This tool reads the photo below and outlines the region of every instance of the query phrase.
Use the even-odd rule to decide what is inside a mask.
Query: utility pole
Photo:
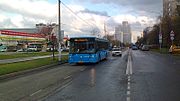
[[[61,61],[61,0],[58,0],[58,26],[59,24],[58,29],[58,42],[57,40],[58,44],[58,53],[59,51],[58,59],[60,63]]]
[[[112,16],[107,16],[109,17],[105,20],[104,21],[104,31],[105,37],[107,40],[107,34],[106,23],[105,22]]]
[[[160,15],[160,23],[159,36],[159,45],[160,51],[161,53],[162,43],[162,30],[161,21],[162,23],[161,19],[162,19]]]
[[[52,40],[53,52],[53,60],[55,60],[54,48],[55,46],[54,33],[52,33],[51,40]]]
[[[105,38],[107,39],[106,29],[105,20],[104,22],[104,30]]]

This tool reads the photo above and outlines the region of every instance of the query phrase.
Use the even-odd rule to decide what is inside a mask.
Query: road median
[[[18,76],[19,75],[21,75],[33,72],[38,71],[49,68],[55,66],[59,64],[66,63],[68,59],[68,57],[67,56],[63,56],[62,58],[62,62],[58,62],[58,60],[56,57],[54,60],[51,58],[50,57],[46,58],[32,60],[21,62],[6,64],[0,64],[0,80],[2,80]]]
[[[52,55],[52,52],[27,52],[19,53],[21,52],[17,53],[19,52],[13,52],[15,53],[10,53],[12,54],[8,53],[10,54],[6,53],[0,54],[0,60],[12,59],[21,58],[33,57],[42,56]],[[62,54],[68,54],[68,52],[62,52]],[[55,54],[58,54],[58,52],[55,52]]]

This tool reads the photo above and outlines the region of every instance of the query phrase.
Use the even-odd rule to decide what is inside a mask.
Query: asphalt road
[[[114,57],[110,56],[108,59],[97,64],[75,65],[64,64],[45,70],[34,73],[23,75],[14,79],[0,82],[0,101],[56,101],[180,101],[180,57],[176,57],[169,55],[164,55],[157,53],[146,51],[133,50],[129,52],[127,51],[123,52],[122,57]]]
[[[81,71],[81,69],[84,70],[84,67],[82,66],[76,66],[75,68],[66,64],[62,64],[51,68],[40,71],[35,72],[26,74],[24,75],[20,75],[14,79],[15,78],[11,79],[0,81],[0,101],[36,101],[47,95],[57,89],[57,88],[62,86],[71,80],[70,77],[70,76],[74,74],[74,75]]]
[[[99,64],[87,65],[86,66],[87,69],[83,72],[80,73],[77,77],[73,79],[71,83],[67,84],[67,85],[64,89],[60,89],[46,99],[46,101],[126,101],[126,95],[127,81],[127,77],[125,73],[126,72],[127,56],[127,51],[123,53],[122,57],[111,57],[107,60],[100,62]]]
[[[88,68],[83,72],[82,72],[69,83],[62,88],[58,89],[49,96],[42,100],[47,101],[180,101],[180,58],[176,58],[169,55],[163,55],[155,53],[149,51],[145,51],[133,50],[129,56],[129,60],[127,52],[124,52],[122,57],[110,57],[109,59],[98,64],[90,65],[82,65]],[[132,67],[132,73],[125,70],[131,70]],[[128,61],[128,66],[127,64]]]
[[[133,71],[131,87],[131,97],[132,101],[180,101],[180,57],[173,57],[170,55],[163,55],[146,51],[145,52],[139,51],[133,51]]]

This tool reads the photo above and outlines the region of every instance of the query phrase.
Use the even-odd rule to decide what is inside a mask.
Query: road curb
[[[60,62],[56,63],[43,66],[31,69],[24,70],[20,71],[7,74],[0,76],[0,82],[6,80],[18,77],[19,76],[32,73],[40,71],[54,67],[60,65],[67,63],[69,61],[62,61],[64,62]]]

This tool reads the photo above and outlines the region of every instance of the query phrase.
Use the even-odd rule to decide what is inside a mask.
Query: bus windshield
[[[85,41],[81,40],[79,41],[73,40],[72,42],[71,40],[70,47],[70,53],[95,53],[95,42],[93,41],[88,41],[90,40],[87,41],[83,40]]]

